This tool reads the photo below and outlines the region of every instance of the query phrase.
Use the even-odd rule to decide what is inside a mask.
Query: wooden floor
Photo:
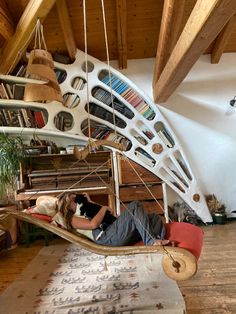
[[[203,251],[199,263],[198,273],[190,280],[178,283],[185,300],[188,314],[195,314],[199,313],[206,314],[223,314],[236,313],[236,220],[228,222],[226,225],[216,225],[203,227],[205,238]],[[10,285],[42,247],[43,243],[37,240],[30,248],[20,246],[14,250],[0,253],[0,293],[6,289]],[[62,240],[53,240],[56,241],[64,241]]]

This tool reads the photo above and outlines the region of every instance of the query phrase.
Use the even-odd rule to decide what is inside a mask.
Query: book
[[[149,155],[146,153],[146,155],[144,150],[140,151],[136,149],[134,153],[137,158],[145,164],[150,167],[154,167],[155,165],[155,160]]]
[[[171,148],[174,147],[174,142],[170,135],[166,132],[168,131],[163,130],[159,130],[157,133],[159,137],[160,137],[167,147]]]

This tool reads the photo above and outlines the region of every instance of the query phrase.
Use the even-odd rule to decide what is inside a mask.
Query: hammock
[[[203,242],[203,231],[198,227],[185,223],[174,223],[166,224],[167,238],[176,243],[179,247],[163,246],[147,246],[143,245],[125,246],[119,246],[119,247],[100,245],[95,243],[91,240],[77,232],[70,232],[33,216],[11,208],[4,207],[0,211],[0,229],[6,230],[10,229],[12,218],[14,218],[34,224],[49,231],[74,244],[79,245],[88,250],[94,253],[107,256],[111,256],[135,254],[156,253],[163,254],[162,265],[164,271],[172,280],[185,280],[190,278],[197,272],[197,259],[199,258]]]

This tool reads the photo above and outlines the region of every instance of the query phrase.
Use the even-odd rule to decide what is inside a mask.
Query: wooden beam
[[[127,11],[126,0],[116,0],[116,7],[117,27],[117,31],[118,51],[118,56],[119,68],[122,69],[127,68]]]
[[[235,22],[235,16],[233,16],[226,25],[220,33],[217,38],[214,44],[211,55],[211,63],[214,64],[218,63],[223,53],[227,43],[231,35],[234,28]]]
[[[181,30],[182,19],[184,10],[185,0],[165,0],[164,2],[159,37],[155,64],[153,80],[153,87],[159,78],[162,71],[166,64],[177,41],[179,37]]]
[[[2,7],[0,7],[0,34],[7,40],[8,40],[13,36],[14,32],[14,24],[8,12]]]
[[[72,27],[66,2],[66,0],[57,0],[56,3],[57,10],[58,16],[63,34],[66,45],[68,51],[69,57],[70,55],[71,60],[74,60],[75,59],[76,51],[76,45],[72,29]]]
[[[10,72],[16,65],[21,57],[22,54],[26,48],[32,38],[34,34],[34,29],[38,18],[42,22],[50,11],[56,0],[30,0],[25,9],[19,21],[14,34],[7,43],[2,52],[1,60],[3,60],[0,65],[0,73],[6,74]]]
[[[211,0],[213,1],[198,0],[190,16],[170,57],[157,82],[154,87],[153,93],[155,102],[165,102],[185,77],[191,68],[205,50],[218,34],[227,22],[236,11],[236,0]]]

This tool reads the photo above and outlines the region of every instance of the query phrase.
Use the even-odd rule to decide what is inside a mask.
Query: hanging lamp
[[[52,55],[47,50],[44,38],[43,31],[43,27],[39,19],[35,28],[35,40],[34,49],[30,52],[29,59],[26,71],[26,77],[34,79],[44,80],[47,83],[38,85],[39,84],[32,84],[30,83],[26,84],[24,94],[24,100],[28,102],[29,101],[35,101],[44,102],[57,101],[63,103],[63,98],[61,92],[54,69],[54,65]]]

